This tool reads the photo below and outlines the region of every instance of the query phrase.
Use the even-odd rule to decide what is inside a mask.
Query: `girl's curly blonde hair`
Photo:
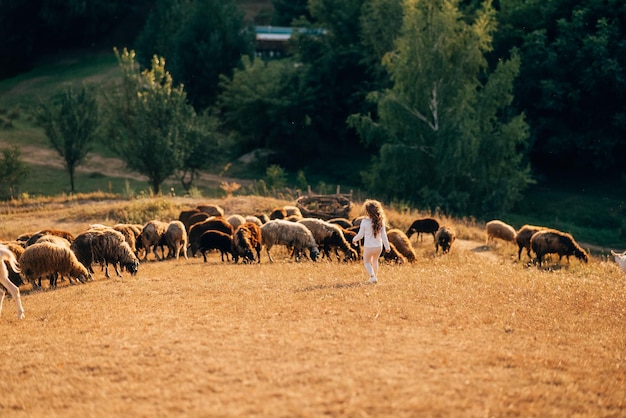
[[[381,203],[375,200],[371,199],[367,199],[364,203],[364,209],[367,215],[372,221],[372,225],[374,237],[378,236],[384,226],[385,222],[385,217],[384,210]]]

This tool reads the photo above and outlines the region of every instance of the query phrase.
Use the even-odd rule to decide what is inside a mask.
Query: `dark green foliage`
[[[76,92],[72,87],[68,87],[49,102],[42,102],[35,113],[37,124],[42,127],[51,145],[63,159],[70,178],[71,191],[75,193],[75,183],[74,179],[76,167],[83,163],[97,138],[97,133],[100,123],[99,111],[95,89],[84,85]]]
[[[384,61],[394,86],[370,97],[377,105],[378,119],[358,114],[350,118],[350,123],[368,144],[381,147],[370,171],[363,174],[371,191],[390,199],[401,198],[431,209],[440,208],[452,213],[498,213],[511,208],[521,197],[530,180],[529,169],[522,164],[527,135],[527,127],[522,116],[506,113],[512,101],[513,82],[519,67],[519,57],[515,56],[510,61],[502,61],[492,73],[488,74],[484,55],[490,48],[490,36],[494,29],[493,11],[487,3],[477,14],[475,21],[470,25],[463,21],[455,1],[441,0],[404,7],[403,32],[396,42],[396,50],[386,55]]]
[[[147,0],[93,0],[89,1],[77,0],[1,0],[0,7],[0,79],[13,75],[31,68],[34,62],[43,54],[56,53],[66,48],[77,47],[91,47],[99,45],[116,32],[123,35],[134,34],[137,27],[141,27],[144,20],[144,6]]]
[[[188,188],[195,177],[185,179],[185,174],[196,173],[198,169],[206,167],[209,163],[208,155],[216,149],[216,135],[211,131],[204,131],[216,125],[208,115],[197,115],[193,107],[187,102],[185,92],[182,86],[175,86],[171,76],[165,69],[163,59],[154,57],[150,69],[140,72],[133,53],[126,50],[118,56],[123,75],[122,86],[106,99],[110,113],[108,127],[109,146],[121,158],[125,161],[129,169],[147,176],[154,193],[159,194],[162,183],[169,177],[181,171],[181,179]]]
[[[626,134],[626,77],[626,3],[619,1],[586,0],[582,1],[565,0],[549,2],[523,2],[519,0],[502,1],[502,29],[496,34],[496,48],[503,53],[512,46],[519,46],[523,60],[515,94],[518,108],[524,110],[531,128],[533,147],[531,156],[534,167],[546,174],[579,178],[587,176],[592,172],[604,175],[620,175],[626,166],[626,144],[623,139]]]
[[[19,194],[19,187],[27,177],[29,173],[25,163],[21,159],[22,154],[20,148],[16,146],[13,146],[2,150],[2,156],[0,159],[0,199],[11,199],[16,198]]]
[[[272,18],[272,25],[279,26],[290,26],[294,20],[304,17],[310,20],[310,16],[307,5],[308,1],[306,0],[272,0],[274,11]]]
[[[244,27],[242,12],[233,0],[218,1],[208,0],[159,0],[156,4],[136,42],[136,48],[139,61],[143,66],[148,66],[154,55],[165,57],[167,70],[171,73],[175,82],[183,84],[190,100],[197,109],[203,109],[213,104],[219,92],[218,86],[220,74],[229,75],[239,63],[242,56],[251,54],[252,50],[253,32]]]

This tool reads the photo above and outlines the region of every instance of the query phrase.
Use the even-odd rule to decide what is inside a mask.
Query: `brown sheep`
[[[500,220],[492,220],[486,223],[486,243],[489,243],[489,241],[497,238],[506,241],[515,243],[516,233],[515,229],[510,225]]]
[[[401,252],[400,253],[393,243],[390,242],[390,250],[389,252],[383,251],[383,259],[386,261],[394,262],[398,264],[405,264],[409,261],[408,260]]]
[[[137,242],[138,239],[141,234],[143,226],[139,226],[134,224],[126,224],[120,223],[113,226],[112,228],[117,231],[121,233],[135,255],[138,255]]]
[[[78,235],[70,247],[80,262],[93,274],[92,263],[100,263],[105,269],[105,278],[111,278],[107,266],[113,263],[117,276],[122,277],[121,271],[118,269],[118,265],[130,272],[132,276],[137,273],[139,265],[139,260],[133,251],[122,233],[111,228],[92,228]]]
[[[437,254],[440,246],[444,254],[449,252],[453,243],[456,239],[456,235],[454,231],[449,227],[445,226],[441,226],[435,235],[435,246],[436,250],[435,254]]]
[[[209,218],[210,218],[214,217],[204,212],[198,212],[190,217],[185,225],[187,231],[188,233],[191,228],[191,227],[197,223],[199,223],[203,222]]]
[[[152,250],[157,260],[166,258],[165,257],[163,246],[164,244],[163,238],[168,226],[168,223],[157,220],[151,220],[143,227],[141,235],[142,244],[146,252],[143,259],[145,261]],[[157,246],[160,246],[162,255],[159,259],[157,251]]]
[[[395,246],[397,251],[401,254],[411,263],[415,262],[417,258],[414,250],[410,241],[408,237],[404,232],[396,228],[387,230],[387,235],[389,242]]]
[[[518,253],[518,260],[521,260],[521,254],[523,249],[526,248],[528,257],[532,259],[530,252],[531,248],[530,244],[531,238],[535,233],[549,228],[544,227],[540,226],[528,225],[523,225],[516,233],[515,239],[517,244],[519,248]]]
[[[286,211],[283,206],[278,208],[276,208],[270,213],[269,218],[269,220],[281,219],[285,219],[288,216]]]
[[[559,262],[565,255],[569,264],[569,256],[574,256],[584,262],[588,263],[588,256],[584,249],[579,246],[571,235],[563,232],[551,229],[546,229],[535,233],[531,238],[530,244],[532,251],[536,254],[540,268],[545,254],[559,254]]]
[[[346,218],[333,218],[327,221],[330,223],[336,224],[338,225],[345,229],[347,229],[353,226],[350,220]]]
[[[413,234],[417,233],[418,239],[420,242],[422,239],[422,234],[427,233],[432,234],[434,239],[436,233],[439,228],[439,223],[436,219],[432,218],[422,218],[414,221],[408,229],[406,233],[407,237],[410,239]]]
[[[225,212],[224,213],[224,209],[217,205],[213,204],[202,204],[197,206],[197,209],[210,215],[211,216],[219,217],[223,217]]]
[[[254,261],[254,252],[256,252],[257,262],[260,263],[260,255],[262,244],[261,228],[255,222],[245,222],[236,229],[233,238],[233,251],[232,251],[234,262],[237,263],[240,255],[244,257],[244,261],[249,262]]]
[[[211,250],[220,250],[222,262],[224,262],[224,255],[226,255],[226,262],[229,259],[228,254],[232,254],[233,240],[231,235],[217,230],[206,230],[201,236],[198,243],[198,249],[202,254],[205,262],[207,262],[207,258],[206,253]]]
[[[211,230],[216,230],[232,236],[234,232],[234,228],[222,217],[214,217],[206,220],[206,221],[192,225],[188,235],[189,255],[193,258],[200,247],[200,239],[204,232]]]
[[[71,243],[74,238],[70,232],[56,229],[45,229],[32,234],[26,242],[26,246],[32,245],[34,243],[43,235],[52,235],[61,237],[65,239]]]
[[[76,279],[82,283],[92,278],[91,274],[83,264],[79,262],[73,251],[68,248],[48,242],[36,243],[26,248],[20,259],[20,266],[24,279],[28,282],[33,283],[41,277],[54,275],[56,273]]]
[[[182,222],[186,227],[188,229],[191,225],[189,222],[189,218],[195,214],[200,213],[200,210],[197,208],[192,208],[194,209],[182,210],[179,215],[178,220]]]

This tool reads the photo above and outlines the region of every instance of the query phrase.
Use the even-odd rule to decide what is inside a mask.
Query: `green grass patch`
[[[18,106],[25,110],[35,106],[40,100],[45,100],[67,84],[91,83],[98,84],[106,84],[119,77],[118,64],[114,52],[110,50],[87,53],[83,52],[78,52],[48,59],[30,71],[11,78],[0,81],[0,108],[7,109],[12,109]]]

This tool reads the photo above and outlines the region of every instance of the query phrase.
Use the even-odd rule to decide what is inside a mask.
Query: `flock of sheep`
[[[65,278],[72,283],[93,280],[94,274],[93,265],[100,265],[109,279],[109,265],[113,266],[117,275],[121,276],[123,270],[136,275],[141,261],[146,261],[152,253],[156,260],[187,258],[202,254],[206,263],[208,251],[219,251],[222,261],[261,263],[261,248],[265,247],[269,261],[274,262],[270,252],[275,245],[285,246],[296,260],[306,257],[315,262],[320,257],[342,261],[357,261],[360,257],[360,246],[351,241],[358,232],[361,217],[351,220],[340,218],[327,220],[303,217],[297,206],[286,206],[275,209],[270,215],[260,214],[247,216],[237,215],[225,216],[222,208],[216,205],[201,205],[193,209],[180,211],[179,219],[169,222],[153,220],[144,224],[93,225],[76,236],[66,231],[50,229],[22,235],[11,241],[0,243],[0,256],[2,268],[0,272],[0,313],[6,288],[17,303],[18,319],[24,316],[18,287],[29,282],[35,289],[42,286],[42,279],[49,281],[49,287],[55,288],[59,277]],[[517,231],[502,221],[494,220],[486,224],[487,240],[495,238],[517,243],[519,247],[518,258],[525,247],[529,256],[532,249],[541,265],[545,254],[558,253],[559,259],[572,255],[587,263],[588,255],[575,241],[572,236],[553,229],[526,225]],[[449,226],[441,226],[435,218],[416,219],[406,232],[393,228],[387,230],[391,251],[381,255],[387,260],[398,263],[408,263],[416,261],[416,255],[410,240],[411,235],[433,234],[436,252],[448,253],[457,236]],[[626,254],[615,254],[616,260],[620,257],[626,262]]]

